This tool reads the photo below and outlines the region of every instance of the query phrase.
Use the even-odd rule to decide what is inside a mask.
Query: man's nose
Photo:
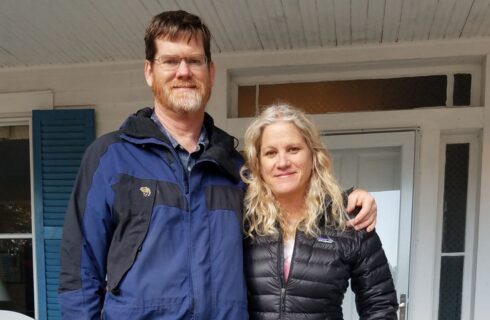
[[[176,76],[179,78],[187,78],[193,75],[190,68],[185,59],[181,59],[181,60],[176,71]]]

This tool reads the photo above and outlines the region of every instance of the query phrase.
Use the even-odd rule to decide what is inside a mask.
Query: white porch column
[[[482,139],[482,157],[481,180],[481,187],[478,230],[478,238],[477,251],[475,291],[474,319],[488,319],[490,312],[490,54],[487,54],[484,67],[483,86],[482,84],[485,111],[484,112],[484,123]]]

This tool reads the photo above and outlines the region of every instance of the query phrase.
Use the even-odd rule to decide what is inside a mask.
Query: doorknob
[[[399,309],[400,317],[399,315],[399,320],[405,320],[406,309],[407,303],[407,299],[406,294],[401,294],[400,297]]]

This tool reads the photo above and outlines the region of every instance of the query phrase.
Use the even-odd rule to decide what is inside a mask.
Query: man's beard
[[[169,83],[163,83],[154,78],[152,90],[156,100],[163,106],[171,109],[176,112],[186,113],[191,112],[195,112],[204,107],[208,100],[210,95],[210,86],[208,82],[186,81],[176,81]],[[192,86],[196,87],[192,90],[181,92],[177,89],[172,89],[173,86]]]

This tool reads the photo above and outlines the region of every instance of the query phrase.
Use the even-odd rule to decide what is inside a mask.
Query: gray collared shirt
[[[151,118],[161,131],[169,140],[172,146],[176,151],[181,162],[184,168],[189,172],[195,164],[196,161],[205,149],[209,143],[207,132],[203,124],[200,134],[196,148],[191,154],[176,141],[171,135],[164,126],[158,119],[154,111]]]

